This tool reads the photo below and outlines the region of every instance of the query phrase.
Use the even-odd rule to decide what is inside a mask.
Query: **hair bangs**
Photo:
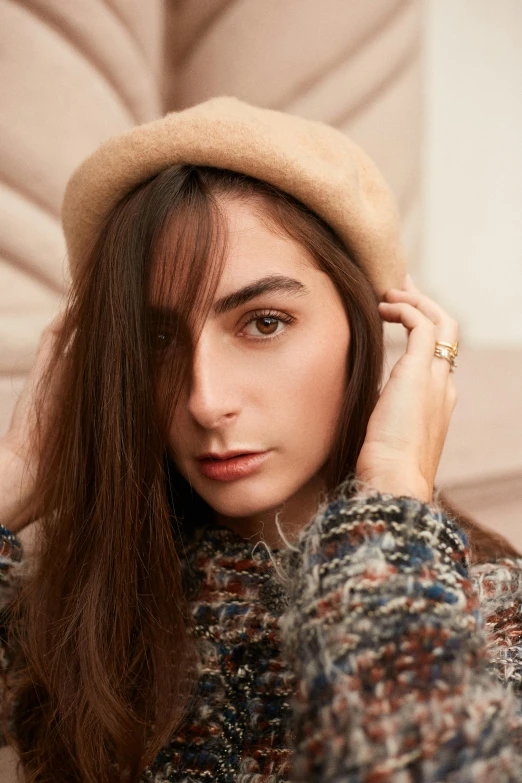
[[[227,239],[225,219],[215,196],[202,180],[194,166],[174,166],[164,171],[149,183],[148,201],[152,219],[158,224],[154,201],[158,199],[158,208],[166,203],[170,206],[151,241],[145,270],[144,289],[144,327],[154,388],[160,431],[165,434],[189,371],[191,356],[212,304],[224,264]]]

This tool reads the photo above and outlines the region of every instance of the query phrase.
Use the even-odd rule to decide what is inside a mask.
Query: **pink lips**
[[[258,469],[264,462],[268,456],[269,451],[243,454],[234,454],[230,456],[222,455],[206,455],[198,460],[198,464],[201,474],[209,478],[219,481],[232,481],[250,475]]]

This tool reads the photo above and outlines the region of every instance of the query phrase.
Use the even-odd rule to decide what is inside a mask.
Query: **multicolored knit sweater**
[[[466,536],[454,521],[443,516],[435,507],[412,499],[375,494],[333,501],[308,524],[295,543],[276,551],[252,543],[227,528],[207,525],[186,536],[184,559],[185,576],[199,644],[199,685],[186,723],[143,774],[142,782],[225,783],[414,783],[513,783],[522,781],[522,558],[470,566]],[[0,588],[8,592],[22,554],[17,538],[0,527]]]

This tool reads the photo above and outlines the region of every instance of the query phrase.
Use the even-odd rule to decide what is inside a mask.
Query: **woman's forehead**
[[[225,201],[222,207],[226,226],[226,248],[223,268],[216,293],[217,297],[225,294],[229,289],[251,284],[260,277],[283,275],[289,277],[299,277],[310,273],[315,267],[309,254],[304,247],[281,231],[276,231],[267,213],[263,213],[263,205],[235,199]]]
[[[219,199],[219,231],[214,232],[215,243],[207,242],[206,255],[203,260],[201,252],[188,247],[192,238],[184,234],[180,253],[180,225],[176,226],[165,235],[161,251],[153,260],[150,290],[151,304],[169,303],[173,308],[189,295],[195,297],[198,290],[213,288],[214,292],[212,299],[215,304],[245,288],[258,285],[263,281],[270,279],[272,285],[265,286],[265,291],[306,289],[317,275],[324,275],[317,267],[309,252],[295,240],[276,228],[273,221],[259,200],[228,198]],[[201,237],[194,235],[194,244],[198,243]],[[286,278],[286,283],[280,284],[282,278]]]

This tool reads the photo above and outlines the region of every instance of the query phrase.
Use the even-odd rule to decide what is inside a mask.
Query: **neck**
[[[233,530],[243,537],[253,542],[264,541],[272,548],[280,548],[285,546],[285,541],[292,543],[297,537],[299,533],[314,517],[321,502],[325,491],[325,484],[322,478],[316,476],[296,493],[278,506],[256,514],[243,517],[232,517],[216,514],[217,523]]]

